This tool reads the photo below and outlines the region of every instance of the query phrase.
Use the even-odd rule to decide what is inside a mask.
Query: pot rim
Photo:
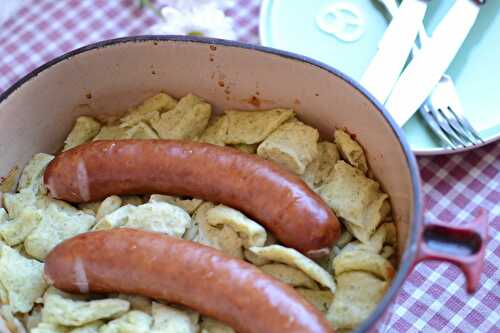
[[[421,185],[419,171],[416,159],[405,137],[403,132],[386,109],[359,83],[344,73],[328,65],[308,57],[290,52],[262,46],[235,41],[211,38],[192,36],[162,35],[140,35],[112,39],[96,42],[70,51],[43,64],[20,79],[0,95],[0,104],[18,89],[42,72],[61,62],[83,53],[107,47],[115,46],[120,44],[155,41],[162,42],[178,42],[193,43],[241,48],[275,55],[309,64],[332,74],[343,80],[361,93],[382,115],[398,139],[405,156],[411,176],[414,206],[409,236],[396,274],[384,296],[370,316],[356,329],[357,333],[368,331],[383,315],[397,295],[404,281],[413,268],[417,250],[417,239],[421,229],[423,218]]]

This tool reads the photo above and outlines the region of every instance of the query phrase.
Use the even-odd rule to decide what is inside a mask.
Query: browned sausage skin
[[[317,194],[312,191],[300,178],[276,165],[257,156],[241,152],[236,149],[186,141],[162,140],[120,140],[118,141],[98,141],[82,145],[62,153],[49,164],[44,175],[44,182],[53,197],[75,203],[100,200],[112,194],[121,195],[155,193],[195,197],[225,204],[240,210],[264,225],[284,244],[309,255],[323,252],[327,253],[340,234],[340,225],[332,211]]]
[[[174,303],[185,305],[205,315],[213,317],[226,323],[241,333],[314,333],[333,333],[332,329],[322,314],[313,306],[302,299],[294,289],[268,276],[252,265],[204,245],[156,233],[133,229],[119,228],[110,230],[85,233],[63,242],[50,252],[45,262],[45,278],[57,288],[68,292],[85,293],[111,293],[115,292],[137,294]]]

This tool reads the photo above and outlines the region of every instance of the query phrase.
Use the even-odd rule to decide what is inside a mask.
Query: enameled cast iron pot
[[[487,232],[486,217],[483,212],[470,224],[459,227],[433,223],[423,224],[422,198],[418,168],[413,154],[401,131],[384,108],[361,86],[339,71],[313,60],[297,55],[262,47],[220,40],[189,37],[163,36],[140,36],[100,42],[68,53],[40,67],[22,79],[0,96],[0,175],[6,175],[14,165],[23,166],[35,152],[53,153],[58,150],[77,116],[87,114],[92,115],[117,114],[153,94],[162,90],[179,97],[191,92],[203,97],[219,112],[225,109],[246,109],[282,107],[293,107],[301,120],[319,129],[324,138],[331,139],[335,128],[347,128],[364,147],[372,170],[386,192],[390,195],[398,231],[399,268],[390,288],[372,315],[359,327],[358,332],[377,330],[384,324],[388,308],[414,265],[424,259],[447,260],[459,266],[466,275],[468,291],[472,292],[477,288],[483,261]]]

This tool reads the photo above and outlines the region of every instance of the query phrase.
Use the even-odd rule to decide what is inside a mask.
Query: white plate
[[[378,43],[388,23],[379,4],[374,0],[314,0],[310,1],[296,0],[264,0],[262,3],[260,21],[260,38],[263,45],[298,53],[321,61],[342,71],[356,80],[360,78],[376,51]],[[447,71],[454,81],[467,117],[487,143],[500,139],[500,93],[498,89],[500,80],[500,0],[491,0],[483,7],[476,22],[459,53]],[[363,33],[357,42],[346,42],[320,29],[316,22],[317,15],[329,5],[347,4],[356,8],[363,24]],[[446,148],[425,124],[421,116],[417,114],[403,127],[414,153],[422,155],[444,154],[471,149],[477,146],[454,150]],[[425,20],[426,29],[431,32],[455,0],[432,1]]]

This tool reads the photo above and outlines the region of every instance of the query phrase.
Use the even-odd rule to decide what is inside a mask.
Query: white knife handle
[[[387,109],[395,119],[397,123],[401,126],[415,113],[425,100],[446,70],[458,51],[471,28],[479,12],[479,6],[475,0],[457,0],[446,14],[434,31],[432,36],[408,65],[399,78],[385,104]]]
[[[404,0],[395,14],[380,42],[378,51],[360,80],[361,84],[376,98],[382,103],[385,102],[404,67],[416,38],[419,29],[422,23],[427,7],[427,0]]]

